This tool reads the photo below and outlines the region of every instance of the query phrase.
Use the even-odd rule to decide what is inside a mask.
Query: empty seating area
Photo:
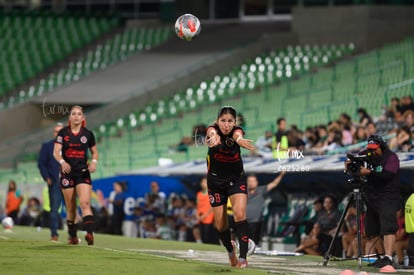
[[[100,43],[80,57],[70,62],[65,66],[57,70],[52,72],[45,78],[41,79],[36,83],[32,85],[26,90],[21,91],[18,98],[9,98],[5,106],[10,106],[17,102],[22,102],[34,96],[39,96],[55,89],[63,85],[67,85],[84,77],[95,71],[103,69],[112,64],[123,60],[127,58],[131,55],[144,50],[148,50],[166,41],[172,33],[170,28],[164,27],[143,27],[141,28],[127,29],[119,33],[102,43]]]
[[[7,97],[7,93],[17,88],[22,84],[36,76],[40,73],[49,68],[75,51],[96,39],[104,33],[110,30],[119,24],[117,18],[101,18],[74,16],[61,16],[44,13],[29,14],[17,13],[2,13],[0,19],[0,34],[2,39],[0,41],[0,96],[4,98]]]
[[[17,103],[23,102],[28,99],[34,96],[39,96],[63,85],[67,85],[88,75],[94,71],[103,69],[112,64],[123,60],[127,58],[131,55],[144,50],[148,50],[166,41],[172,33],[171,29],[166,27],[143,27],[126,29],[120,32],[101,43],[98,43],[93,49],[89,50],[82,55],[71,61],[65,66],[52,70],[46,77],[41,78],[26,89],[21,91],[17,96],[10,96],[2,103],[0,103],[0,108],[10,107]],[[58,49],[73,44],[72,50],[80,47],[94,40],[97,36],[90,36],[90,32],[102,29],[100,35],[104,31],[103,27],[107,27],[106,32],[114,25],[96,23],[89,26],[90,31],[86,34],[80,35],[76,27],[81,28],[86,24],[91,23],[81,19],[76,23],[71,21],[56,19],[63,24],[69,24],[70,27],[68,32],[73,32],[77,35],[70,36],[68,34],[66,40],[61,37],[54,37],[66,46],[58,45],[56,41],[47,47],[54,47]],[[41,42],[47,46],[47,41],[45,37],[42,37]],[[88,36],[88,41],[80,37],[84,36]],[[48,51],[48,58],[51,59],[52,54]],[[46,68],[46,66],[39,68],[39,72]],[[66,42],[69,38],[73,40],[66,44]],[[62,49],[58,56],[62,57]],[[53,32],[58,32],[56,26]],[[82,29],[81,33],[87,32]]]

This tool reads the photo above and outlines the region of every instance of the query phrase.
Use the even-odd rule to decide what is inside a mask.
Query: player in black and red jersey
[[[54,149],[54,157],[60,163],[61,169],[60,182],[67,210],[67,222],[69,237],[69,244],[78,244],[77,229],[75,222],[77,207],[76,196],[79,200],[79,205],[82,213],[83,225],[86,232],[85,239],[89,245],[93,245],[94,241],[93,233],[94,227],[94,218],[90,203],[92,191],[92,183],[90,173],[95,172],[98,159],[98,154],[94,134],[85,127],[85,120],[82,107],[78,106],[71,107],[69,118],[69,125],[61,129],[57,134]],[[90,149],[92,161],[88,161],[88,153]]]
[[[237,112],[232,106],[224,106],[219,110],[216,122],[208,127],[206,141],[209,148],[207,158],[208,173],[207,178],[208,190],[211,204],[213,208],[215,223],[220,238],[228,253],[231,266],[242,268],[247,267],[247,255],[249,238],[248,235],[248,225],[246,217],[247,193],[246,177],[244,171],[240,147],[243,147],[249,150],[254,150],[255,148],[251,140],[243,138],[244,134],[244,130],[240,127],[236,125]],[[239,258],[237,258],[234,243],[231,242],[231,236],[228,223],[227,211],[226,206],[229,198],[232,206],[237,236],[240,246]]]

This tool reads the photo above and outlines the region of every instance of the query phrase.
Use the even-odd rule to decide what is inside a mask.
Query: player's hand
[[[209,137],[207,137],[206,141],[207,145],[211,148],[216,146],[220,144],[221,143],[221,139],[219,135],[214,134]]]
[[[96,170],[96,166],[98,165],[94,162],[90,162],[88,166],[88,169],[90,173],[94,173]]]
[[[255,146],[253,144],[253,140],[248,139],[240,138],[237,143],[242,147],[251,151],[255,149]]]
[[[67,162],[63,162],[61,165],[61,169],[64,174],[69,174],[71,171],[71,167]]]

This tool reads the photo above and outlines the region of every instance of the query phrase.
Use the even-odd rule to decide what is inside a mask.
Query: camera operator
[[[361,165],[359,169],[355,174],[360,177],[363,193],[366,200],[367,208],[365,221],[366,235],[372,239],[375,238],[378,242],[382,236],[384,246],[385,256],[370,265],[379,268],[389,265],[393,265],[393,255],[395,243],[395,233],[398,228],[396,213],[400,199],[400,183],[399,172],[400,162],[397,155],[389,149],[386,143],[381,136],[376,135],[372,135],[367,139],[368,143],[366,149],[359,153],[357,156],[366,155],[365,162],[366,165]],[[349,164],[356,164],[350,158],[344,163],[347,170]]]

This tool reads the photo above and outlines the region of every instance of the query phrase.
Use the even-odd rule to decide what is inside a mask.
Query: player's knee
[[[234,212],[234,221],[237,222],[246,220],[246,216],[245,212]]]

